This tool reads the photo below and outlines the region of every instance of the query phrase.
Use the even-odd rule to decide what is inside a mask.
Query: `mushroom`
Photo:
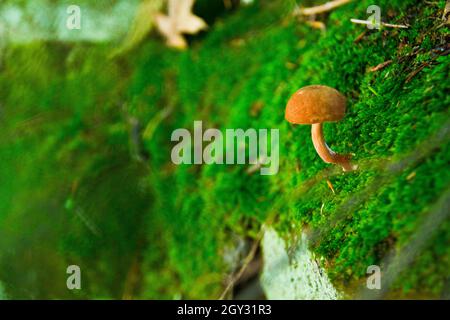
[[[311,131],[313,144],[318,154],[324,162],[341,165],[344,171],[356,170],[356,167],[350,163],[351,155],[344,155],[338,154],[329,148],[325,141],[323,134],[323,123],[340,121],[344,117],[346,108],[346,99],[343,95],[333,88],[321,85],[311,85],[302,88],[295,92],[288,101],[285,112],[285,119],[289,122],[295,124],[312,124]]]

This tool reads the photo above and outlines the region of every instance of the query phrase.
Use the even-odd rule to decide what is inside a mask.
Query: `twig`
[[[388,60],[384,62],[379,64],[376,66],[369,69],[370,72],[374,72],[382,69],[389,65],[394,61],[392,60]]]
[[[360,34],[355,38],[354,43],[358,43],[359,42],[363,39],[367,32],[367,30],[365,31]]]
[[[381,26],[382,25],[386,27],[397,28],[409,28],[409,26],[405,25],[392,24],[381,22]]]
[[[380,24],[383,26],[387,27],[396,28],[409,28],[409,26],[405,25],[393,24],[381,22]],[[358,24],[371,25],[373,24],[373,21],[366,20],[354,19],[352,17],[351,22]]]
[[[227,286],[220,296],[218,300],[223,300],[226,296],[227,294],[235,284],[242,276],[250,263],[254,258],[256,254],[260,242],[264,233],[264,229],[262,226],[254,242],[250,251],[244,260],[244,262],[242,266],[235,276],[234,276],[232,280],[230,280]]]
[[[410,82],[412,79],[414,77],[421,71],[426,67],[430,65],[428,63],[424,63],[415,70],[410,73],[406,79],[405,82],[406,83]]]
[[[322,5],[306,8],[301,8],[297,9],[294,13],[295,15],[299,14],[300,15],[307,15],[305,16],[313,15],[330,11],[338,7],[346,4],[352,1],[353,0],[335,0],[326,3]]]

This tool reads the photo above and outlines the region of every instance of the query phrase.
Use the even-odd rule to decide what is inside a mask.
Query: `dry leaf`
[[[166,38],[169,46],[177,48],[184,48],[188,45],[182,34],[194,34],[208,27],[204,20],[192,13],[192,8],[195,0],[168,0],[168,15],[158,14],[156,17],[156,24],[159,30]]]

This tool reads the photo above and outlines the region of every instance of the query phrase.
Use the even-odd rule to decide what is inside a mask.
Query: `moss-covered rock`
[[[289,241],[307,229],[315,236],[311,249],[325,258],[322,262],[334,285],[353,297],[359,285],[365,282],[367,266],[383,263],[385,255],[392,250],[402,251],[437,201],[449,187],[449,61],[447,43],[448,29],[440,19],[445,2],[379,1],[383,21],[410,25],[409,29],[385,28],[371,31],[350,22],[351,18],[365,19],[370,1],[355,1],[319,17],[326,25],[326,31],[313,29],[293,14],[293,2],[261,0],[227,14],[217,15],[209,31],[190,40],[190,48],[182,53],[161,47],[160,39],[152,39],[123,56],[109,59],[109,45],[41,43],[8,47],[0,76],[1,125],[5,128],[0,137],[0,180],[0,232],[7,232],[8,240],[0,246],[18,247],[25,227],[29,236],[23,245],[35,246],[41,232],[29,226],[40,220],[44,209],[61,224],[43,224],[52,231],[42,252],[57,252],[53,255],[29,260],[0,249],[0,276],[10,297],[28,297],[23,286],[42,286],[39,297],[73,297],[62,288],[45,287],[48,278],[21,278],[19,272],[7,283],[6,275],[13,267],[27,261],[36,274],[41,274],[43,264],[62,274],[67,261],[81,261],[86,264],[88,283],[83,297],[122,297],[124,293],[145,298],[218,298],[223,290],[228,269],[222,254],[235,235],[255,239],[263,223],[271,224]],[[202,120],[206,128],[276,128],[280,130],[280,170],[276,176],[247,175],[245,165],[173,165],[170,159],[172,131],[177,128],[193,129],[193,120]],[[284,107],[289,97],[298,88],[312,83],[335,87],[349,99],[348,113],[342,122],[324,125],[328,144],[338,152],[352,152],[361,169],[344,174],[322,162],[312,146],[309,126],[290,126],[284,119]],[[427,245],[392,285],[390,297],[439,297],[444,290],[450,268],[448,220],[434,228]],[[83,219],[76,218],[77,207],[104,232],[99,240]],[[392,61],[376,72],[369,69],[387,61]],[[136,276],[143,281],[133,285]]]

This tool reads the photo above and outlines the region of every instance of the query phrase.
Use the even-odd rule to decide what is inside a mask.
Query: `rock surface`
[[[301,240],[297,243],[297,247],[291,259],[290,260],[286,249],[286,245],[282,238],[279,237],[275,230],[270,228],[266,229],[262,243],[264,264],[261,282],[263,288],[268,299],[284,299],[307,300],[335,300],[339,298],[339,294],[333,286],[325,272],[316,262],[313,255],[308,248],[306,235],[302,233]]]

